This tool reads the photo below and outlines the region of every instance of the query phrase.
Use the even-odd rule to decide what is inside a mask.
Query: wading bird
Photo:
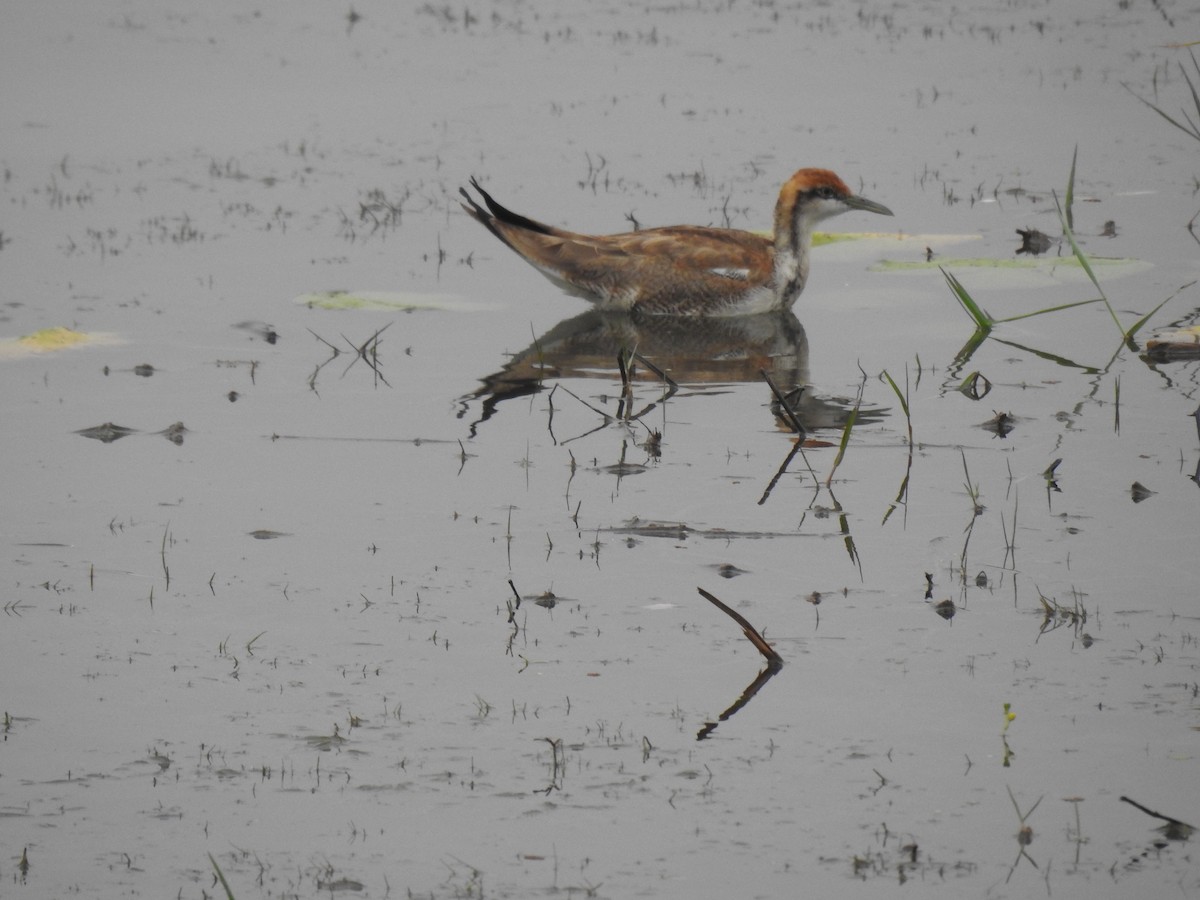
[[[837,175],[826,169],[801,168],[783,185],[775,208],[773,237],[741,230],[696,226],[670,226],[609,235],[587,235],[564,230],[526,218],[499,205],[472,177],[471,184],[483,199],[483,206],[462,188],[463,209],[535,268],[566,291],[596,303],[602,309],[682,316],[733,316],[790,309],[803,290],[809,273],[809,251],[814,228],[827,218],[856,209],[891,216],[887,207],[853,193]]]

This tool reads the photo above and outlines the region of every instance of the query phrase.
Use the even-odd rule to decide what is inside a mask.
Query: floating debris
[[[1146,352],[1143,358],[1158,362],[1185,359],[1194,359],[1200,357],[1200,326],[1196,325],[1184,328],[1159,331],[1147,339]]]
[[[591,471],[593,471],[621,476],[629,476],[641,474],[648,471],[648,467],[644,465],[628,462],[620,462],[609,465],[599,467]]]
[[[1134,503],[1140,503],[1156,493],[1156,492],[1136,481],[1131,485],[1131,497]]]
[[[177,421],[163,430],[156,432],[177,445],[183,445],[184,437],[188,430],[182,421]]]
[[[258,529],[247,534],[257,540],[269,540],[292,535],[288,533],[279,532],[267,529]]]
[[[692,531],[688,526],[682,523],[643,522],[635,517],[627,522],[623,527],[613,529],[616,533],[644,537],[662,537],[680,540],[686,539]]]
[[[1016,254],[1024,254],[1039,255],[1047,252],[1058,244],[1061,239],[1054,239],[1036,229],[1016,229],[1016,233],[1021,236],[1022,240],[1021,246],[1016,250]]]
[[[956,614],[958,610],[953,601],[948,598],[933,605],[933,609],[939,616],[948,621],[952,619]]]
[[[991,431],[1001,438],[1005,437],[1014,430],[1016,418],[1009,412],[995,412],[993,418],[981,424],[982,429]]]
[[[75,433],[85,437],[98,440],[104,443],[111,443],[124,437],[138,433],[136,429],[116,425],[111,422],[105,422],[104,424],[78,430]]]
[[[801,532],[781,532],[735,531],[720,528],[704,529],[693,528],[684,523],[644,521],[636,516],[626,522],[623,526],[603,529],[604,531],[627,536],[631,541],[633,537],[666,538],[677,540],[685,540],[692,536],[713,539],[751,538],[798,537],[807,536]]]
[[[258,321],[246,321],[235,324],[233,327],[241,330],[247,331],[269,344],[274,345],[279,339],[279,335],[273,327],[266,323]]]
[[[747,573],[746,571],[730,563],[723,563],[716,566],[717,574],[722,578],[730,579]]]
[[[662,435],[660,431],[656,430],[652,430],[647,438],[641,446],[644,451],[654,459],[659,459],[661,456],[661,449]]]

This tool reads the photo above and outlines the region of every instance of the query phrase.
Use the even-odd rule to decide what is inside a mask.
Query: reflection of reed
[[[652,316],[591,310],[556,325],[494,373],[483,378],[481,387],[461,399],[460,418],[465,416],[473,400],[480,400],[480,411],[471,426],[471,432],[494,415],[503,400],[535,394],[545,388],[547,380],[566,378],[611,378],[618,374],[618,359],[635,352],[680,385],[707,385],[762,381],[764,372],[784,392],[806,428],[837,427],[845,420],[847,404],[814,399],[808,391],[797,391],[809,383],[807,338],[803,326],[792,313],[717,318]],[[775,410],[780,429],[792,430],[779,409]],[[639,379],[660,380],[649,371],[640,371]]]
[[[782,668],[782,663],[775,665],[769,664],[759,673],[751,684],[745,688],[740,697],[729,707],[718,716],[717,721],[707,721],[697,734],[697,740],[703,740],[709,737],[719,724],[730,718],[749,702],[767,682],[777,674]]]

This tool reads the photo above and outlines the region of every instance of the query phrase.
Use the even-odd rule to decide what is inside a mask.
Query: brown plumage
[[[773,238],[745,231],[697,226],[671,226],[618,234],[596,236],[576,233],[531,220],[499,205],[472,177],[471,184],[483,199],[483,206],[462,188],[464,210],[556,284],[605,308],[668,315],[738,315],[789,309],[803,290],[808,274],[808,253],[814,227],[826,218],[855,209],[892,216],[887,207],[853,194],[841,179],[828,169],[800,169],[783,185],[775,209]]]

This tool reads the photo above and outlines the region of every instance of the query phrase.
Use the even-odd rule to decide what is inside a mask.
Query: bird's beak
[[[853,195],[842,199],[849,208],[860,210],[867,211],[883,215],[892,216],[893,214],[891,210],[881,204],[857,195]]]

